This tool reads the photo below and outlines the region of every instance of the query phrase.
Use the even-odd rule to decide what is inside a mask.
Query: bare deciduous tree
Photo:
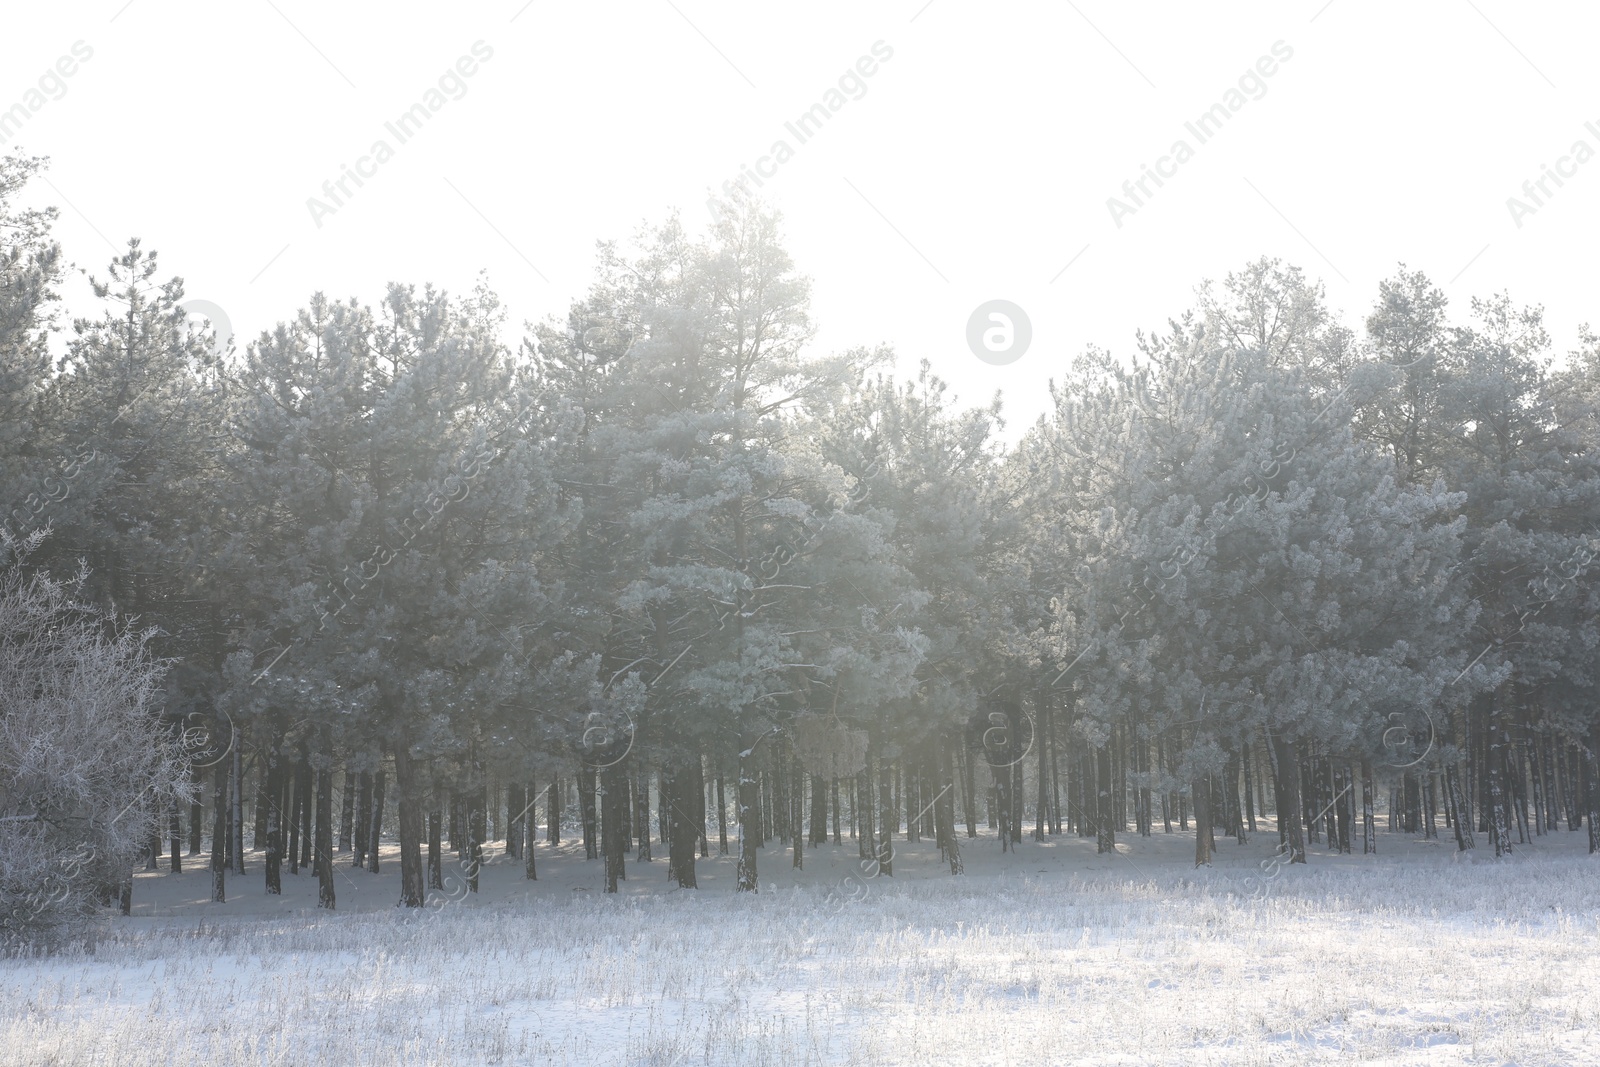
[[[99,900],[127,887],[136,860],[174,801],[189,801],[188,762],[183,736],[160,718],[162,663],[148,653],[149,635],[113,625],[105,615],[78,602],[73,595],[84,574],[63,582],[15,563],[0,570],[0,945],[11,951],[48,947],[83,930]],[[0,532],[16,556],[24,558],[40,534],[19,545]]]

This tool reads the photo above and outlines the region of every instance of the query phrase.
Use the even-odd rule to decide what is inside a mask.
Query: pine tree
[[[1297,793],[1289,747],[1302,742],[1349,754],[1374,746],[1393,707],[1432,707],[1449,681],[1456,638],[1470,613],[1461,594],[1442,591],[1460,535],[1448,512],[1460,502],[1441,487],[1401,489],[1388,462],[1357,442],[1348,428],[1348,407],[1325,407],[1296,369],[1275,366],[1269,352],[1217,347],[1197,320],[1187,319],[1169,337],[1146,340],[1147,364],[1130,372],[1092,356],[1084,380],[1105,382],[1059,398],[1057,424],[1040,432],[1069,473],[1076,514],[1068,525],[1083,565],[1066,596],[1057,663],[1075,673],[1079,729],[1096,746],[1121,723],[1145,730],[1179,748],[1178,782],[1189,783],[1197,813],[1197,861],[1209,861],[1212,779],[1265,727],[1274,739],[1280,783],[1280,823],[1286,822],[1292,862],[1303,862],[1298,808],[1283,801]]]
[[[53,323],[50,312],[62,271],[60,248],[49,237],[55,209],[28,211],[14,205],[26,182],[45,165],[39,158],[0,157],[0,528],[18,543],[58,519],[56,505],[73,493],[73,483],[94,456],[87,444],[67,439],[42,404],[52,373],[47,342]],[[0,548],[0,563],[12,555],[8,548]]]

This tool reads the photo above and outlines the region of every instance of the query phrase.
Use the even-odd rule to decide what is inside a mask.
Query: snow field
[[[1326,857],[1279,873],[1256,900],[1244,882],[1275,841],[1264,833],[1243,848],[1224,841],[1217,868],[1195,871],[1181,863],[1182,836],[1127,843],[1125,856],[1094,857],[1092,841],[1027,842],[1016,857],[991,856],[992,840],[969,842],[967,876],[943,876],[931,846],[897,845],[896,879],[876,879],[860,901],[829,891],[856,860],[851,844],[813,850],[799,879],[774,847],[763,852],[763,893],[733,895],[731,859],[702,860],[702,891],[668,891],[662,861],[630,866],[626,892],[610,898],[592,890],[600,872],[568,846],[545,851],[539,884],[522,882],[516,862],[488,866],[479,898],[407,914],[392,908],[398,863],[377,875],[345,868],[339,913],[316,913],[314,879],[285,875],[285,898],[261,897],[258,859],[224,906],[203,903],[206,872],[140,877],[135,919],[111,922],[92,954],[0,964],[0,1064],[184,1065],[745,1064],[1600,1064],[1600,865],[1558,833],[1511,861],[1459,864],[1428,844],[1397,840],[1385,857]]]

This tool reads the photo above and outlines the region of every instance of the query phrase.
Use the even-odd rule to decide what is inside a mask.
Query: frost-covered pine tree
[[[572,484],[582,486],[586,592],[609,623],[598,646],[607,678],[636,672],[648,693],[628,758],[637,767],[659,760],[668,784],[669,870],[682,886],[694,884],[693,841],[704,829],[699,812],[701,755],[737,775],[740,890],[756,890],[758,774],[773,786],[791,772],[782,736],[795,715],[828,695],[841,672],[853,675],[854,699],[865,705],[906,690],[918,651],[911,632],[863,623],[865,606],[846,580],[880,600],[904,582],[874,521],[854,510],[848,494],[864,475],[859,460],[826,455],[807,439],[807,418],[831,405],[860,373],[862,354],[817,360],[803,352],[809,336],[808,289],[779,243],[777,216],[754,205],[723,218],[704,240],[694,240],[674,221],[640,236],[634,254],[604,250],[599,281],[587,300],[574,307],[565,331],[546,329],[539,340],[553,380],[565,381],[585,407]],[[600,770],[606,798],[618,795],[623,769],[605,760]]]
[[[908,783],[907,819],[933,808],[934,835],[953,871],[962,868],[954,827],[958,795],[969,813],[976,808],[960,766],[984,751],[964,752],[968,724],[982,697],[1011,674],[1026,671],[1019,661],[1026,657],[1010,619],[1024,587],[1015,561],[1021,539],[1014,505],[1016,482],[1009,472],[994,478],[998,451],[991,437],[1000,423],[998,397],[985,408],[957,410],[946,386],[923,361],[916,374],[901,380],[881,370],[854,387],[841,405],[818,418],[821,438],[843,463],[870,456],[870,466],[859,482],[857,510],[880,524],[897,563],[909,572],[910,584],[892,587],[885,596],[845,587],[866,618],[879,627],[915,625],[925,644],[913,691],[869,701],[850,694],[848,677],[839,684],[847,708],[866,713],[854,722],[876,733]],[[1012,767],[995,770],[996,779],[1009,783]],[[887,828],[876,853],[889,854]],[[908,823],[905,831],[913,841],[921,831]]]
[[[60,249],[49,237],[55,209],[24,210],[15,203],[31,176],[43,167],[44,160],[9,156],[0,157],[0,526],[19,541],[56,519],[55,506],[72,492],[72,483],[92,452],[63,440],[60,431],[40,405],[51,375],[51,359],[47,345],[51,324],[50,305],[55,299],[62,266]]]
[[[299,316],[249,347],[237,421],[246,446],[237,457],[247,529],[231,546],[228,569],[251,594],[247,648],[230,661],[231,704],[280,751],[301,748],[317,777],[315,832],[324,906],[332,906],[330,782],[341,753],[359,775],[381,775],[389,758],[395,769],[403,905],[421,907],[425,892],[421,847],[430,792],[445,786],[468,797],[484,787],[483,769],[506,741],[492,709],[534,682],[528,663],[550,653],[522,635],[539,627],[548,597],[541,577],[542,538],[559,537],[565,521],[540,458],[546,428],[497,335],[497,302],[485,286],[465,301],[396,284],[377,314],[355,303],[335,305],[318,295]],[[426,768],[441,759],[460,774],[449,783],[430,781]],[[365,810],[370,792],[363,783],[361,825],[377,827],[382,809]],[[368,847],[367,866],[376,869],[376,839]]]
[[[1439,487],[1401,488],[1389,461],[1355,440],[1337,400],[1331,408],[1296,369],[1276,365],[1269,351],[1239,349],[1192,318],[1144,344],[1147,361],[1130,371],[1100,358],[1084,392],[1063,395],[1048,442],[1070,471],[1076,515],[1069,523],[1081,561],[1075,586],[1065,591],[1058,662],[1075,673],[1081,732],[1092,744],[1120,723],[1164,743],[1179,790],[1185,785],[1196,806],[1198,863],[1209,862],[1216,775],[1264,730],[1276,759],[1280,829],[1293,862],[1304,862],[1297,745],[1353,759],[1377,744],[1391,708],[1431,705],[1446,685],[1466,606],[1460,592],[1446,587],[1460,534],[1449,511],[1460,502]]]
[[[1480,772],[1483,818],[1497,857],[1529,838],[1525,761],[1536,758],[1540,735],[1551,732],[1592,745],[1595,735],[1593,648],[1600,637],[1594,556],[1600,551],[1600,459],[1593,447],[1582,369],[1567,375],[1553,373],[1540,308],[1517,307],[1504,295],[1472,302],[1473,323],[1454,332],[1444,400],[1452,433],[1437,448],[1448,480],[1465,494],[1466,564],[1462,577],[1483,609],[1466,647],[1470,667],[1459,682],[1471,699],[1468,724],[1484,754]]]

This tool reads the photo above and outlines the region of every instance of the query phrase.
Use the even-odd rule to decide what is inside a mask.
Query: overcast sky
[[[1138,328],[1158,327],[1191,304],[1194,285],[1266,253],[1299,265],[1326,284],[1330,304],[1355,328],[1398,262],[1429,273],[1464,317],[1470,297],[1500,291],[1543,305],[1559,352],[1594,312],[1600,168],[1575,142],[1600,153],[1600,13],[1593,5],[1475,2],[1213,4],[869,2],[787,5],[668,0],[609,3],[497,0],[467,4],[97,1],[8,9],[0,42],[0,149],[53,157],[36,197],[62,206],[58,235],[73,261],[96,271],[133,234],[187,281],[188,297],[222,307],[243,339],[292,314],[314,290],[376,301],[387,281],[429,282],[463,293],[484,268],[518,324],[559,312],[590,283],[597,238],[620,238],[676,209],[696,228],[708,222],[707,192],[760,164],[764,194],[784,211],[790,251],[813,281],[820,351],[889,342],[907,373],[924,357],[971,403],[1003,389],[1012,437],[1045,410],[1045,384],[1089,343],[1127,354]],[[988,299],[1010,300],[1031,318],[1033,339],[1021,359],[996,367],[967,346],[968,317]],[[820,103],[829,117],[803,142],[787,125]],[[1536,209],[1513,217],[1511,196]],[[428,118],[398,121],[419,103]],[[781,140],[793,155],[767,160]]]

